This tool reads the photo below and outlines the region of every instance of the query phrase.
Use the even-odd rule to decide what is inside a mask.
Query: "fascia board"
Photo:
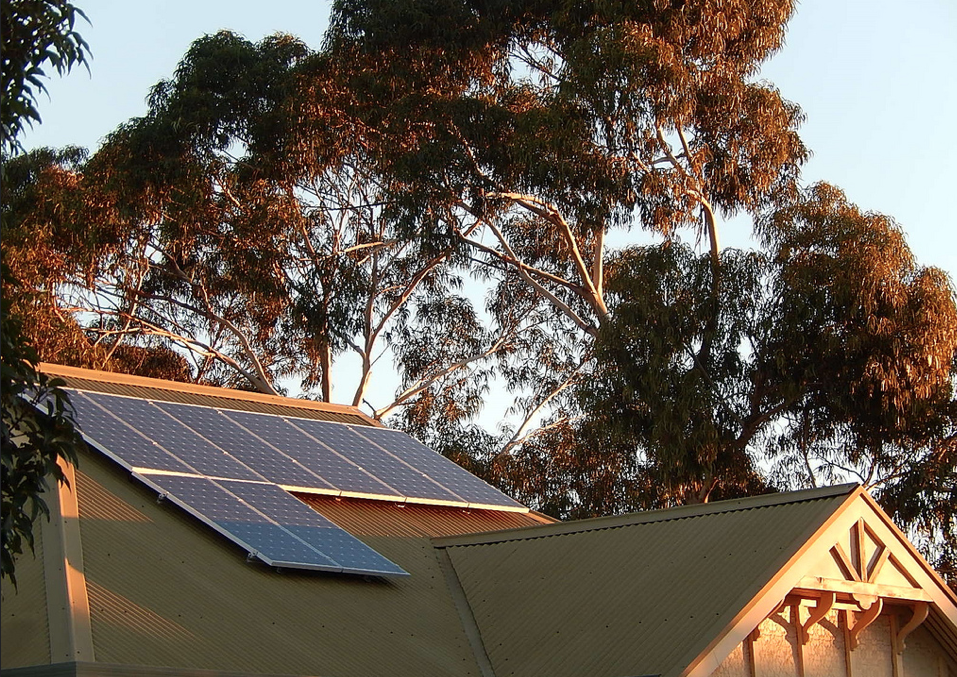
[[[42,538],[51,659],[54,663],[94,660],[94,648],[92,636],[91,615],[84,570],[82,545],[80,535],[77,487],[74,467],[61,459],[59,463],[67,482],[54,484],[44,494],[50,513],[50,520],[40,520]]]

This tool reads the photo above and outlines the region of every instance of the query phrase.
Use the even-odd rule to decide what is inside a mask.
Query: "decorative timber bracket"
[[[848,613],[847,620],[849,633],[850,649],[853,650],[858,647],[861,633],[878,618],[883,609],[883,601],[879,596],[874,600],[867,599],[863,601],[857,600],[863,609],[861,614]]]
[[[808,576],[803,578],[792,593],[801,597],[817,599],[816,604],[810,610],[810,616],[799,626],[798,635],[803,646],[809,642],[811,628],[825,618],[830,611],[839,607],[846,611],[849,645],[850,650],[857,649],[862,632],[877,619],[887,607],[909,607],[912,612],[910,619],[896,634],[896,645],[898,653],[903,651],[905,638],[924,622],[929,614],[931,598],[923,589],[863,582],[821,578]]]
[[[913,614],[910,620],[901,628],[897,634],[897,653],[901,654],[905,647],[905,638],[925,621],[929,615],[930,605],[926,602],[916,602],[913,607]]]
[[[801,644],[805,645],[809,642],[810,636],[810,629],[817,623],[824,619],[833,607],[836,601],[836,593],[832,591],[825,591],[818,600],[816,605],[811,611],[809,618],[800,626],[798,634]]]

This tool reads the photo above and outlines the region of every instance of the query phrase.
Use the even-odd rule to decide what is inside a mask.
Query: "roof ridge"
[[[37,365],[40,372],[53,376],[82,379],[125,386],[151,388],[173,392],[182,392],[234,400],[266,403],[327,412],[355,415],[371,422],[375,420],[356,407],[340,404],[297,398],[212,386],[179,382],[115,372],[110,372],[41,362]]]
[[[858,482],[839,485],[786,492],[776,492],[754,496],[700,504],[691,504],[662,509],[593,518],[496,532],[448,537],[433,539],[433,545],[440,548],[473,545],[482,545],[515,540],[528,540],[662,522],[754,509],[764,507],[817,500],[850,494],[861,486]]]

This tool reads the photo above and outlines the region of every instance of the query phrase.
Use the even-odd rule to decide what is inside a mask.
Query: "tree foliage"
[[[177,348],[182,373],[195,380],[275,392],[292,379],[311,396],[331,399],[333,365],[350,353],[357,359],[357,384],[345,401],[364,404],[376,360],[392,358],[401,381],[392,399],[372,409],[525,501],[556,516],[580,517],[857,479],[942,563],[954,559],[957,318],[953,289],[942,272],[917,266],[891,218],[862,212],[833,186],[801,187],[799,170],[809,155],[798,134],[802,111],[757,75],[762,63],[781,47],[794,4],[788,0],[590,3],[339,0],[321,51],[281,34],[254,44],[225,31],[196,41],[172,77],[152,89],[147,116],[124,123],[89,160],[70,151],[25,158],[11,214],[11,261],[36,275],[34,317],[62,318],[57,342],[40,346],[61,355],[73,339],[97,364]],[[721,220],[737,215],[753,219],[756,247],[745,252],[720,247]],[[475,426],[475,413],[505,390],[512,402],[501,430]]]
[[[2,448],[2,575],[16,583],[16,560],[28,547],[32,552],[34,544],[34,524],[40,516],[49,517],[49,510],[42,495],[51,479],[55,483],[67,481],[58,463],[60,458],[75,463],[77,450],[82,443],[73,425],[72,410],[61,380],[49,378],[35,370],[36,355],[22,337],[17,317],[7,309],[4,295],[0,333],[2,349],[0,392],[2,419],[0,426],[0,444]],[[4,287],[12,281],[4,269]]]
[[[515,393],[517,422],[505,445],[513,449],[548,408],[566,408],[566,421],[575,414],[568,397],[591,370],[593,342],[611,316],[605,285],[608,241],[638,227],[669,239],[685,227],[708,239],[712,265],[717,271],[718,217],[783,204],[796,195],[798,170],[807,154],[795,131],[802,114],[771,86],[752,80],[761,62],[780,46],[792,8],[789,2],[766,2],[757,7],[692,2],[677,6],[643,3],[571,7],[524,3],[336,3],[328,43],[342,65],[348,113],[360,121],[383,173],[393,178],[394,218],[399,225],[427,225],[432,236],[455,240],[478,261],[494,287],[488,309],[495,323],[521,320],[523,342],[499,364],[499,372]],[[704,298],[716,305],[722,292],[719,275],[712,275]],[[700,360],[709,362],[712,327],[697,348]]]
[[[12,152],[18,143],[17,139],[26,124],[40,123],[40,117],[36,104],[37,95],[46,92],[45,81],[47,63],[60,75],[66,74],[77,64],[87,64],[90,48],[75,28],[77,16],[87,19],[85,14],[70,2],[63,0],[5,0],[0,11],[0,32],[2,36],[2,92],[3,102],[0,124],[3,152]]]
[[[278,35],[254,44],[226,31],[197,40],[172,77],[152,89],[149,114],[119,127],[88,161],[46,152],[22,163],[24,203],[32,205],[12,219],[25,246],[10,258],[29,268],[36,259],[48,262],[36,284],[55,293],[47,305],[97,318],[83,327],[94,363],[108,367],[123,346],[177,345],[189,359],[191,379],[276,393],[288,379],[296,378],[300,388],[329,401],[334,360],[350,353],[359,360],[357,383],[348,401],[358,406],[365,400],[375,362],[388,350],[401,367],[403,378],[393,400],[380,401],[372,413],[380,418],[410,399],[442,400],[446,417],[473,415],[483,362],[509,340],[509,327],[489,332],[481,324],[470,301],[459,294],[463,257],[450,246],[432,238],[401,236],[386,214],[392,205],[362,141],[342,132],[343,118],[334,101],[314,102],[303,95],[331,78],[326,60],[289,36]],[[39,331],[40,352],[64,354],[45,337],[57,335]]]
[[[878,495],[903,492],[936,459],[940,483],[924,486],[925,498],[936,507],[925,516],[943,534],[952,521],[953,455],[945,452],[955,436],[953,362],[957,349],[957,315],[952,288],[939,270],[916,267],[897,227],[884,216],[860,213],[836,188],[822,184],[810,188],[799,203],[775,212],[762,225],[767,251],[722,251],[722,276],[735,286],[713,321],[698,300],[710,274],[707,261],[682,244],[627,250],[617,259],[610,285],[615,295],[615,320],[596,346],[599,368],[586,393],[586,410],[600,413],[602,432],[627,438],[652,457],[651,468],[666,474],[652,477],[664,504],[685,502],[705,489],[745,487],[754,482],[758,463],[772,464],[765,478],[776,486],[816,486],[851,476],[878,489]],[[709,322],[720,328],[714,344],[714,366],[706,372],[696,360],[694,347]],[[655,288],[655,294],[636,294],[636,289]]]
[[[26,124],[41,120],[35,105],[37,93],[45,91],[43,66],[48,62],[62,75],[78,63],[86,63],[89,48],[74,28],[76,15],[85,16],[72,3],[56,0],[12,0],[3,2],[0,12],[0,60],[2,64],[0,111],[0,151],[2,158],[3,215],[0,224],[3,232],[2,293],[0,300],[0,338],[2,342],[0,394],[2,465],[2,577],[9,576],[14,583],[16,559],[24,552],[25,546],[34,549],[33,526],[38,516],[50,514],[41,494],[47,487],[48,477],[57,482],[65,481],[57,459],[76,460],[76,451],[82,443],[74,427],[67,395],[61,388],[62,383],[36,371],[37,354],[21,330],[24,317],[12,307],[14,303],[29,303],[31,285],[18,277],[8,262],[8,204],[16,199],[11,190],[8,154],[19,150],[18,137]]]
[[[599,514],[855,478],[872,487],[887,509],[937,543],[954,544],[954,296],[943,273],[916,267],[898,231],[885,216],[862,214],[837,191],[822,185],[800,193],[799,168],[808,155],[796,132],[802,113],[767,83],[754,80],[761,63],[780,46],[793,8],[790,2],[585,4],[417,2],[389,3],[338,1],[329,43],[352,68],[349,109],[384,139],[403,139],[377,148],[376,160],[399,188],[397,222],[423,224],[470,249],[493,284],[489,310],[495,320],[516,312],[528,329],[525,344],[501,356],[500,373],[514,393],[520,422],[484,460],[487,471],[531,503],[561,515]],[[761,251],[721,253],[718,219],[743,212],[755,219]],[[660,236],[662,246],[618,249],[608,244],[636,227]],[[707,243],[705,257],[680,244],[687,235]],[[457,223],[482,223],[466,235]]]

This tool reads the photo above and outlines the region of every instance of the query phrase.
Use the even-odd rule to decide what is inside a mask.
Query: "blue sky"
[[[801,135],[814,154],[804,173],[805,182],[827,180],[843,188],[862,209],[891,215],[900,223],[920,264],[939,266],[957,281],[957,228],[952,201],[957,195],[957,75],[957,3],[952,0],[804,0],[791,23],[786,47],[763,68],[762,76],[775,84],[787,98],[798,103],[808,116]],[[254,40],[278,31],[293,33],[315,48],[319,47],[328,17],[328,2],[283,0],[74,0],[93,24],[78,26],[94,52],[89,76],[83,68],[48,83],[49,95],[38,102],[43,123],[23,136],[25,147],[79,145],[95,150],[100,140],[120,123],[146,111],[145,99],[151,86],[171,73],[193,39],[227,28]],[[732,223],[723,228],[722,243],[735,246],[747,246],[748,224]]]
[[[886,0],[803,0],[791,24],[786,47],[763,69],[763,76],[776,84],[787,98],[800,104],[808,117],[801,134],[815,155],[805,170],[805,181],[828,180],[844,188],[850,198],[864,209],[886,213],[899,220],[921,264],[939,266],[957,279],[957,232],[951,200],[957,193],[957,114],[957,4],[951,0],[913,0],[905,4]],[[25,146],[77,144],[95,149],[100,139],[124,120],[145,113],[145,98],[152,84],[170,75],[193,39],[226,27],[254,40],[277,31],[292,33],[318,48],[327,22],[328,3],[291,0],[250,1],[246,0],[76,0],[93,24],[79,26],[94,52],[90,76],[82,69],[49,83],[50,98],[39,101],[43,124],[24,135]],[[723,242],[745,245],[746,226],[726,227]]]

